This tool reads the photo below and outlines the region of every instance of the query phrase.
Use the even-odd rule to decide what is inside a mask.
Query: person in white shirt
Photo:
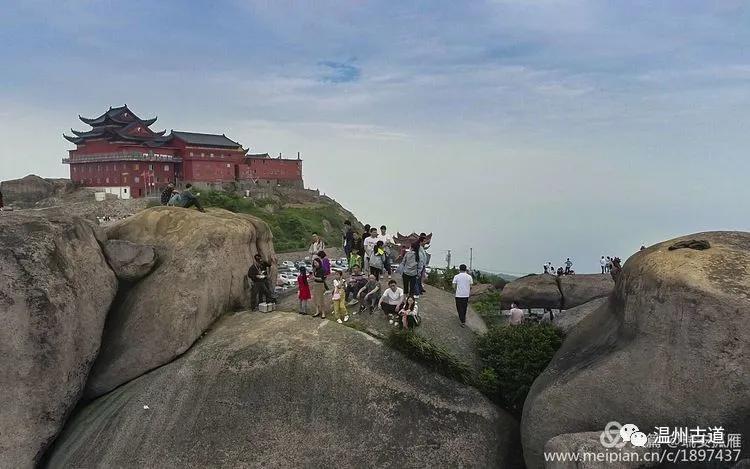
[[[381,233],[378,236],[378,240],[383,242],[384,250],[385,250],[384,267],[385,272],[387,272],[389,280],[391,277],[391,249],[394,244],[393,236],[387,234],[387,228],[384,224],[380,228]]]
[[[607,262],[604,256],[602,256],[600,261],[601,269],[601,273],[603,274],[607,273],[605,272],[606,268]]]
[[[317,233],[313,233],[312,238],[312,242],[307,252],[310,254],[310,260],[312,260],[319,257],[318,253],[325,250],[325,244],[323,240],[319,237]]]
[[[397,315],[397,313],[404,300],[404,294],[403,289],[399,288],[395,280],[391,280],[388,282],[389,288],[385,290],[379,302],[380,307],[384,313],[390,324],[394,324],[394,320]]]
[[[370,231],[370,236],[369,236],[363,240],[363,245],[365,253],[364,260],[364,269],[366,273],[370,273],[370,266],[369,264],[370,258],[374,251],[374,248],[378,240],[377,228],[373,227]]]
[[[467,308],[473,282],[473,278],[467,272],[467,267],[465,264],[461,264],[459,268],[459,273],[454,277],[452,282],[455,287],[455,298],[456,306],[460,321],[461,327],[465,327]]]
[[[510,319],[509,323],[512,325],[519,325],[523,323],[525,318],[523,310],[521,310],[515,303],[511,305],[510,315]]]

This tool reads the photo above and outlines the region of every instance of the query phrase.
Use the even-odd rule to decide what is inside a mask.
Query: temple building
[[[115,194],[122,198],[135,198],[156,194],[170,181],[181,187],[188,182],[200,187],[218,187],[233,182],[238,189],[262,186],[284,186],[303,187],[301,158],[288,159],[261,154],[251,154],[239,143],[223,135],[176,131],[155,131],[150,128],[158,118],[141,119],[126,106],[111,108],[99,117],[92,119],[79,116],[80,120],[92,128],[87,131],[71,130],[74,136],[62,135],[76,146],[62,162],[70,165],[70,179],[83,186]]]

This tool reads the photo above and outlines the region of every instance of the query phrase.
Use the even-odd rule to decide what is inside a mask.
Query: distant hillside
[[[305,249],[309,246],[311,234],[315,232],[321,235],[328,246],[339,247],[343,244],[341,235],[345,220],[351,220],[354,227],[361,230],[362,226],[353,214],[345,209],[334,200],[326,196],[315,195],[313,191],[293,191],[286,190],[260,194],[256,194],[247,198],[226,192],[201,192],[201,200],[205,207],[220,207],[234,212],[251,214],[266,221],[271,227],[274,237],[274,249],[280,253]]]

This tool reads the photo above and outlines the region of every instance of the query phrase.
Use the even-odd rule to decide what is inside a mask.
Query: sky
[[[46,177],[66,177],[69,169],[60,162],[71,147],[61,133],[86,129],[77,116],[96,117],[110,107],[126,104],[143,118],[159,116],[152,128],[223,133],[255,152],[303,156],[305,184],[333,197],[365,222],[404,232],[434,232],[433,264],[440,264],[450,248],[455,262],[467,262],[472,247],[475,267],[518,274],[539,271],[544,261],[559,265],[570,256],[578,273],[596,271],[601,254],[628,257],[641,246],[703,230],[748,230],[750,110],[750,5],[743,1],[588,1],[584,0],[370,1],[217,0],[213,1],[0,0],[0,181],[34,173]]]

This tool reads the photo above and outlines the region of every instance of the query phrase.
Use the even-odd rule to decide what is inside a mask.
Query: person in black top
[[[254,311],[258,308],[259,303],[264,302],[275,302],[274,298],[268,284],[269,269],[270,265],[264,262],[260,254],[254,255],[254,262],[250,267],[247,274],[251,281],[251,310]]]
[[[175,191],[175,188],[173,183],[169,183],[166,187],[162,192],[160,198],[161,205],[167,205]]]
[[[344,228],[345,230],[343,238],[344,251],[348,262],[351,253],[354,249],[354,232],[350,221],[347,219],[344,223]]]

